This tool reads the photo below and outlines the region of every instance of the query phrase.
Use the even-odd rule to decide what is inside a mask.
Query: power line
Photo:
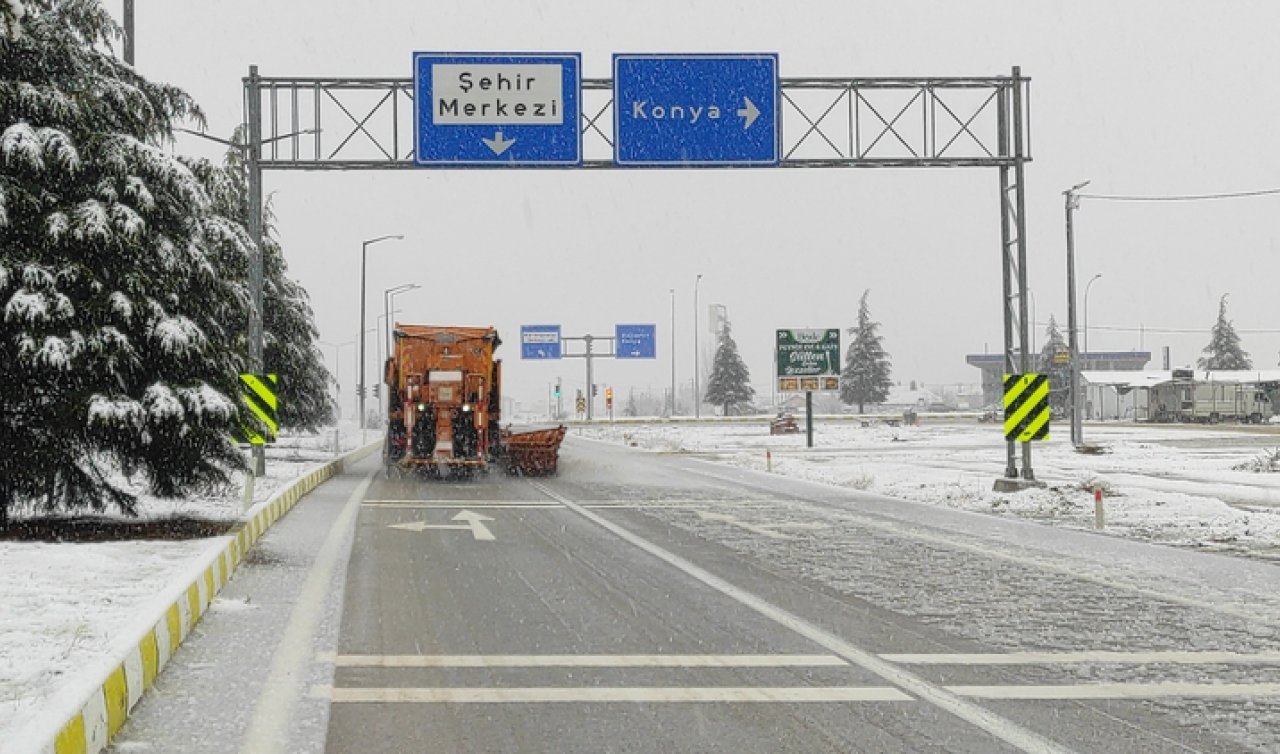
[[[1280,188],[1270,188],[1259,190],[1189,195],[1115,195],[1093,194],[1077,194],[1078,198],[1106,201],[1148,202],[1177,202],[1211,200],[1218,200],[1255,197],[1280,194]]]

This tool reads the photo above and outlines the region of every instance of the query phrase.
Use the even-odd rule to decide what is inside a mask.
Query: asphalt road
[[[244,752],[600,752],[929,752],[1222,752],[1278,750],[1280,723],[1280,572],[1273,566],[921,506],[670,456],[571,440],[559,476],[535,481],[494,474],[464,483],[371,480],[372,463],[325,487],[264,537],[259,558],[240,574],[125,729],[117,751],[227,751],[235,740]]]

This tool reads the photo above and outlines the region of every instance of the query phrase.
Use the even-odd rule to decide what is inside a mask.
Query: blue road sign
[[[777,165],[780,159],[778,54],[687,55],[617,54],[613,55],[615,134],[615,162],[620,165],[653,166],[745,165]]]
[[[521,359],[562,359],[561,348],[561,325],[527,325],[521,327]]]
[[[414,54],[415,162],[422,166],[498,166],[581,165],[580,103],[581,99],[581,54],[464,54],[419,52]]]
[[[650,324],[617,324],[615,328],[615,358],[656,358],[656,325]]]

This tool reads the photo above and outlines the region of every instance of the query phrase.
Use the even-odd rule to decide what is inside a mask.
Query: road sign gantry
[[[1025,165],[1032,160],[1030,136],[1030,81],[1016,65],[1007,76],[944,76],[779,78],[773,113],[779,146],[777,168],[898,168],[963,167],[996,168],[999,174],[1000,244],[1004,274],[1003,303],[1005,372],[1031,372],[1027,302],[1026,192]],[[253,64],[243,82],[246,103],[247,167],[250,186],[260,188],[263,169],[318,170],[420,169],[432,155],[405,134],[416,134],[417,72],[411,77],[263,77]],[[577,160],[559,164],[564,167],[637,169],[617,162],[618,134],[610,108],[616,108],[616,80],[580,78],[582,96],[568,120],[580,147]],[[515,145],[522,137],[509,130],[527,125],[483,122],[483,117],[497,114],[498,103],[481,100],[448,104],[446,115],[472,118],[466,124],[440,125],[444,128],[478,128],[469,148],[491,152],[480,161],[438,162],[436,167],[555,167],[554,160],[522,162]],[[733,115],[750,132],[766,112],[749,93]],[[250,235],[261,245],[262,193],[249,191]],[[261,301],[258,279],[249,340],[260,343]],[[1005,478],[1018,479],[1016,442],[1008,442]],[[724,167],[728,164],[710,160],[658,165],[654,167]],[[544,61],[516,60],[527,55],[486,55],[513,65],[534,65]],[[1032,480],[1030,445],[1024,442],[1022,478]],[[578,54],[561,54],[578,62]],[[464,80],[454,78],[459,91]],[[478,72],[467,80],[479,82]],[[465,158],[460,149],[451,156]]]

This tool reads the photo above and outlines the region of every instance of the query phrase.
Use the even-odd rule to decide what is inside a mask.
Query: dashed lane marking
[[[1087,663],[1144,664],[1280,664],[1280,652],[1239,653],[1214,651],[1065,651],[1059,652],[964,653],[948,654],[880,654],[881,659],[902,664],[927,665],[1043,665]]]
[[[318,660],[332,662],[339,667],[424,668],[522,668],[545,667],[613,668],[766,668],[848,666],[847,661],[835,655],[778,654],[766,655],[336,655],[318,655]]]
[[[738,703],[745,702],[768,703],[801,703],[894,702],[914,701],[910,696],[895,688],[887,687],[602,687],[468,688],[338,688],[317,686],[312,689],[312,695],[339,703],[572,703],[599,703],[612,702],[635,703]]]

